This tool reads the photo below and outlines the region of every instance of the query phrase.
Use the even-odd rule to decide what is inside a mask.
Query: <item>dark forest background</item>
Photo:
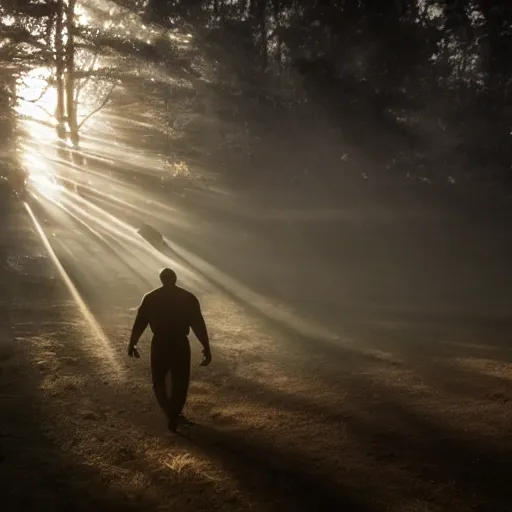
[[[48,86],[57,88],[57,107],[54,115],[58,139],[69,139],[76,150],[80,149],[79,88],[92,87],[96,100],[90,115],[105,107],[126,113],[125,126],[133,119],[128,108],[150,120],[146,136],[137,137],[169,163],[185,162],[193,175],[208,174],[235,184],[295,187],[310,190],[321,187],[339,191],[355,180],[382,185],[410,186],[426,190],[473,190],[477,194],[509,195],[512,182],[512,98],[512,6],[508,0],[357,0],[305,1],[283,0],[93,1],[57,0],[51,1],[3,0],[1,10],[1,132],[3,168],[15,166],[17,82],[28,69],[51,68]],[[85,8],[88,22],[79,21]],[[102,66],[90,65],[99,56]]]

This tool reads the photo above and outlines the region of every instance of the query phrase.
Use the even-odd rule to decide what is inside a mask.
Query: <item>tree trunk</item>
[[[78,147],[79,139],[77,113],[77,106],[75,98],[75,61],[74,26],[75,10],[76,0],[68,0],[67,13],[66,19],[67,23],[67,40],[65,56],[66,66],[66,111],[71,141],[74,147]]]
[[[280,20],[281,8],[280,4],[280,0],[273,0],[273,4],[275,24],[275,30],[274,37],[276,45],[276,55],[277,67],[280,77],[282,73],[282,42],[280,29],[281,27]]]
[[[268,38],[267,33],[266,10],[266,0],[250,0],[249,9],[249,15],[252,25],[257,28],[258,32],[257,43],[259,47],[259,52],[261,59],[261,67],[264,72],[267,68],[268,58]]]
[[[266,0],[259,0],[258,11],[258,17],[260,33],[260,43],[261,49],[260,49],[262,60],[262,70],[265,71],[267,70],[268,62],[268,36],[267,31],[266,8]]]
[[[510,63],[510,53],[512,46],[510,37],[506,35],[506,27],[510,27],[512,20],[512,13],[508,2],[502,1],[481,0],[480,5],[485,21],[485,26],[487,46],[487,84],[490,90],[494,91],[496,100],[495,108],[498,112],[502,110],[506,101],[506,93],[512,77],[512,66]]]
[[[65,98],[64,75],[65,64],[64,57],[63,37],[64,9],[63,0],[57,0],[56,13],[55,38],[55,64],[56,86],[56,91],[57,95],[55,117],[57,134],[58,138],[62,140],[65,139],[66,130],[65,125]]]

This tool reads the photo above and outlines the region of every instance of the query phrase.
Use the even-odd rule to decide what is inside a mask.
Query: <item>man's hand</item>
[[[140,355],[137,349],[136,345],[132,345],[131,342],[128,346],[128,348],[127,352],[129,357],[134,357],[138,359],[140,358]]]
[[[202,362],[201,360],[200,366],[206,367],[207,366],[211,363],[212,359],[211,351],[208,349],[206,349],[202,351],[203,355]]]

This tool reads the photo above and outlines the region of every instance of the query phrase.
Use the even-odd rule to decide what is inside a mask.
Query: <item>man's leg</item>
[[[188,340],[185,342],[174,345],[171,361],[171,380],[172,384],[170,400],[170,413],[176,418],[181,414],[186,402],[190,378],[191,352]]]
[[[166,389],[166,376],[171,367],[171,354],[169,349],[165,345],[161,345],[153,340],[151,344],[151,353],[150,357],[151,361],[151,366],[152,380],[154,393],[158,403],[168,418],[170,417],[171,413],[169,406],[169,400]]]

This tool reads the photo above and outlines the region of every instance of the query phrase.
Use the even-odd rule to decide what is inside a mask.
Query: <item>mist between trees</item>
[[[104,109],[124,115],[126,125],[142,116],[153,134],[146,143],[170,169],[201,169],[233,181],[257,181],[308,185],[345,178],[450,186],[495,185],[501,190],[511,185],[512,47],[512,6],[508,0],[336,0],[328,1],[260,0],[114,1],[92,0],[2,0],[0,58],[2,167],[16,166],[17,105],[28,102],[45,111],[39,100],[51,89],[56,98],[45,118],[63,147],[79,153],[82,130]],[[35,75],[46,84],[30,97],[25,96]]]

